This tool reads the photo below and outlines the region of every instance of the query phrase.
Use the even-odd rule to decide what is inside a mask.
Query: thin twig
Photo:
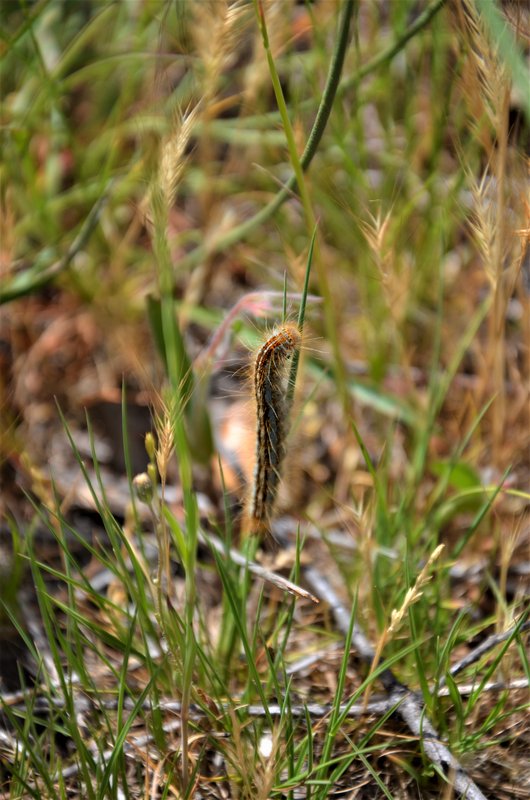
[[[499,634],[493,634],[485,640],[459,661],[452,665],[449,671],[450,676],[454,676],[479,660],[483,654],[491,650],[501,643],[512,637],[522,633],[530,629],[530,621],[523,622],[522,618],[516,625]],[[446,681],[445,676],[442,676],[439,682],[439,686],[443,687]]]
[[[276,586],[282,590],[290,593],[300,598],[310,600],[318,605],[319,599],[305,589],[302,588],[277,573],[271,571],[250,560],[241,553],[233,548],[227,549],[226,544],[216,536],[199,532],[199,541],[206,546],[213,547],[216,551],[222,555],[228,556],[234,563],[246,568],[257,577]]]
[[[43,687],[7,693],[0,693],[0,706],[10,707],[21,713],[27,708],[27,703],[31,701],[33,711],[38,714],[65,709],[65,698],[43,696],[35,699],[32,694]],[[373,696],[369,704],[360,703],[356,704],[344,703],[339,706],[339,712],[347,717],[354,718],[373,715],[383,715],[396,707],[387,697],[379,694]],[[246,711],[250,716],[280,716],[286,712],[284,706],[279,704],[269,704],[266,709],[260,704],[246,705],[235,698],[232,703],[221,704],[222,711],[229,711],[236,705],[238,709]],[[311,703],[289,705],[290,713],[296,717],[303,717],[307,711],[311,717],[322,718],[330,713],[334,705]],[[530,684],[528,678],[519,678],[508,681],[494,681],[486,683],[482,688],[481,692],[504,692],[530,688]],[[92,713],[102,708],[109,712],[117,709],[119,701],[115,696],[108,699],[86,695],[85,701],[87,708],[90,704]],[[180,714],[181,708],[180,701],[167,698],[160,698],[157,708],[162,712]],[[464,698],[476,691],[476,682],[456,686],[459,695]],[[190,717],[196,720],[201,720],[208,716],[207,712],[195,704],[190,704]],[[136,705],[136,700],[132,697],[125,697],[122,702],[124,710],[132,710]],[[441,687],[434,694],[438,697],[450,697],[451,693],[448,687]],[[145,711],[153,710],[153,702],[147,698],[140,707]],[[0,729],[0,750],[3,742],[11,741],[6,732]]]
[[[481,689],[481,692],[506,691],[528,688],[530,685],[528,678],[520,678],[509,681],[494,681],[484,684]],[[457,685],[456,688],[461,697],[468,696],[477,690],[476,682],[465,684]],[[448,687],[440,687],[436,693],[436,697],[442,697],[449,696],[450,698],[451,693]]]

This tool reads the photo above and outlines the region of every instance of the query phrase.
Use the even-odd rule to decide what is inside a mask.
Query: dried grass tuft
[[[175,116],[174,123],[170,134],[162,143],[158,176],[159,182],[168,210],[172,207],[176,197],[177,190],[186,162],[185,153],[198,117],[198,107],[187,110],[183,113],[178,111]]]
[[[173,452],[174,444],[172,417],[171,409],[163,405],[161,413],[157,414],[155,420],[155,426],[157,438],[157,445],[155,453],[156,463],[162,486],[164,486],[167,478],[168,466]]]
[[[240,0],[230,3],[225,0],[206,0],[194,4],[193,11],[193,23],[191,30],[198,57],[202,66],[202,103],[207,105],[218,91],[219,78],[223,72],[233,66],[238,54],[238,44],[241,39],[242,31],[252,16],[252,12],[247,3]]]
[[[525,202],[521,202],[521,157],[509,144],[509,112],[511,96],[511,83],[508,71],[484,29],[480,15],[480,5],[470,0],[457,0],[457,19],[468,55],[463,74],[462,85],[469,112],[470,123],[483,147],[486,164],[479,179],[475,179],[476,166],[468,165],[466,170],[473,199],[473,209],[470,222],[471,230],[481,257],[481,263],[491,291],[491,307],[489,312],[487,335],[484,347],[481,403],[494,397],[488,418],[491,426],[492,450],[496,463],[503,465],[502,453],[507,419],[506,374],[506,312],[523,260],[522,238],[516,233],[526,226],[520,221]]]

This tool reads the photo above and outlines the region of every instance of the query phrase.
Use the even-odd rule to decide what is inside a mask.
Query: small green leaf
[[[451,487],[457,490],[463,490],[480,487],[481,481],[477,471],[468,464],[462,462],[458,462],[454,464],[441,460],[433,463],[430,467],[431,471],[435,476],[446,480]]]

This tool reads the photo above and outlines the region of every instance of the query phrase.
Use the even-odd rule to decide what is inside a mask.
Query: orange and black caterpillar
[[[256,435],[256,461],[250,511],[251,532],[256,534],[269,533],[269,522],[277,494],[281,471],[281,467],[285,452],[288,429],[289,403],[288,398],[289,366],[291,359],[301,345],[301,333],[295,325],[286,324],[276,331],[263,345],[258,352],[254,363],[253,386],[255,395],[257,424]]]

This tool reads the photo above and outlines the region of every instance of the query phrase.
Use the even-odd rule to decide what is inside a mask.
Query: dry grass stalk
[[[252,10],[247,3],[239,1],[229,3],[225,0],[208,0],[193,4],[190,30],[200,68],[197,72],[200,83],[197,93],[202,125],[201,135],[197,144],[197,160],[201,163],[205,178],[204,188],[197,197],[204,244],[211,242],[214,250],[218,239],[228,232],[237,222],[231,206],[224,201],[219,209],[216,181],[218,177],[218,145],[209,133],[209,123],[225,109],[239,102],[238,94],[218,97],[222,87],[221,78],[234,67],[241,54],[241,43],[245,41],[244,34],[248,21],[252,19]],[[212,276],[212,263],[208,257],[192,273],[185,288],[184,307],[181,316],[181,324],[187,324],[187,307],[201,304]]]
[[[391,228],[392,215],[390,210],[383,216],[380,209],[376,216],[369,214],[369,221],[361,223],[361,228],[366,241],[369,246],[380,277],[382,289],[389,313],[396,327],[397,334],[406,316],[407,312],[411,270],[396,260],[396,251]]]
[[[500,566],[499,587],[498,600],[499,608],[496,621],[497,625],[497,629],[499,633],[507,629],[511,628],[514,624],[513,614],[514,610],[511,606],[507,606],[504,600],[508,595],[508,589],[507,591],[509,568],[513,561],[516,550],[519,544],[523,540],[525,527],[530,521],[530,514],[523,514],[514,520],[510,530],[506,533],[501,529],[499,532]]]
[[[480,6],[470,0],[458,0],[458,18],[469,56],[463,84],[472,122],[486,155],[487,165],[480,181],[471,178],[471,189],[475,201],[472,228],[492,294],[492,301],[488,322],[488,335],[485,347],[483,388],[485,399],[495,395],[490,412],[493,454],[496,461],[500,461],[506,424],[507,410],[505,370],[506,362],[505,327],[505,315],[520,261],[514,251],[517,210],[521,205],[518,193],[518,183],[510,179],[509,168],[518,156],[510,150],[508,140],[511,87],[508,71],[493,47],[483,28],[479,12]]]
[[[393,357],[403,363],[406,367],[410,365],[409,354],[404,344],[403,331],[409,309],[413,261],[397,255],[394,229],[392,229],[392,209],[385,214],[379,209],[376,215],[368,212],[367,219],[360,223],[361,230],[370,249],[382,290],[385,308],[384,319],[385,330],[384,337],[386,341],[393,342],[396,349]],[[370,337],[380,337],[382,332],[378,329],[370,333]]]
[[[8,187],[0,193],[0,280],[7,280],[13,272],[16,252],[16,238],[15,234],[16,226],[16,216],[12,193]]]
[[[402,606],[398,609],[392,610],[390,624],[386,632],[386,642],[395,634],[402,624],[403,619],[409,608],[419,600],[423,593],[422,589],[431,578],[430,571],[433,564],[439,557],[444,548],[444,544],[440,544],[435,549],[417,578],[414,585],[407,591]]]
[[[168,406],[163,404],[161,413],[157,414],[155,418],[155,424],[157,443],[155,454],[156,463],[162,487],[166,484],[168,465],[173,452],[174,443],[173,438],[172,415],[172,411]]]
[[[444,545],[440,543],[434,550],[423,568],[419,574],[413,586],[407,590],[401,607],[392,611],[389,624],[381,635],[377,644],[372,662],[370,668],[369,675],[373,674],[379,663],[384,648],[400,628],[405,617],[409,610],[421,597],[423,593],[423,588],[429,581],[431,577],[430,573],[432,565],[439,557],[444,549]],[[371,682],[367,688],[364,697],[364,704],[368,703],[372,688]]]
[[[268,800],[276,779],[275,766],[280,757],[279,752],[284,746],[281,730],[277,729],[269,734],[270,738],[265,746],[271,749],[269,753],[262,752],[265,736],[262,736],[257,751],[245,735],[244,728],[234,710],[230,708],[229,712],[232,722],[232,736],[223,743],[223,752],[229,776],[238,787],[237,796],[243,800]]]
[[[516,278],[518,295],[523,311],[522,319],[523,341],[530,342],[530,197],[523,198],[524,218],[522,226],[516,232],[521,244],[521,263]],[[527,378],[530,376],[530,346],[523,351],[521,360],[523,365],[522,369]],[[527,409],[526,420],[526,430],[530,430],[530,403],[526,402],[525,405]],[[530,159],[527,159],[526,166],[527,175],[530,170]],[[530,390],[526,393],[528,400]]]
[[[168,210],[172,207],[176,197],[177,188],[180,181],[185,164],[185,153],[192,134],[193,129],[198,117],[198,107],[183,112],[177,112],[171,132],[161,145],[161,150],[158,179]]]
[[[247,3],[240,0],[230,3],[225,0],[203,0],[203,2],[195,3],[193,9],[193,23],[190,28],[198,57],[202,65],[203,73],[201,100],[202,106],[207,106],[217,92],[219,80],[222,73],[233,65],[238,53],[237,47],[241,37],[241,31],[251,17],[251,12]]]
[[[167,405],[163,405],[161,413],[156,416],[155,421],[157,444],[155,452],[155,459],[161,486],[161,502],[164,503],[164,494],[167,478],[169,461],[173,453],[174,443],[172,419],[172,411]],[[164,591],[171,597],[173,584],[171,574],[170,539],[166,521],[164,515],[159,515],[158,523],[155,527],[157,535],[158,555],[157,580],[158,604],[158,613],[162,619],[162,596]]]
[[[468,102],[476,104],[476,110],[483,112],[475,117],[476,124],[480,126],[485,113],[493,134],[497,135],[504,120],[504,115],[502,107],[502,99],[510,83],[507,69],[499,59],[487,36],[480,18],[479,5],[473,0],[456,0],[457,12],[456,18],[462,32],[469,55],[467,75],[464,79],[464,87],[467,93]]]
[[[230,67],[234,60],[243,25],[250,12],[244,3],[238,2],[230,4],[223,0],[195,3],[193,10],[194,21],[190,28],[200,62],[203,67],[203,79],[198,102],[184,111],[177,111],[170,132],[161,145],[156,189],[160,191],[168,211],[174,204],[178,187],[186,161],[185,154],[197,121],[202,118],[206,123],[209,118],[211,105],[218,89],[219,78],[223,71]],[[154,200],[152,187],[148,206],[152,206]],[[205,135],[201,139],[201,147],[204,148]]]

